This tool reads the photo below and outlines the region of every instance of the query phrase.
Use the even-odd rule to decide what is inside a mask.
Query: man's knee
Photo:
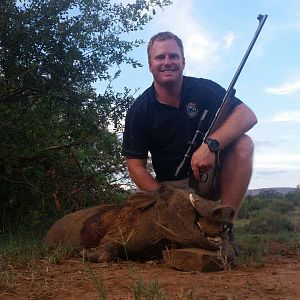
[[[241,136],[230,145],[228,146],[224,152],[225,155],[233,155],[236,159],[241,160],[245,160],[252,159],[253,154],[254,150],[254,144],[252,140],[248,135],[244,134]]]
[[[243,157],[247,158],[248,157],[252,157],[254,150],[254,144],[252,140],[248,135],[245,134],[238,138],[235,143],[236,151],[236,152]]]

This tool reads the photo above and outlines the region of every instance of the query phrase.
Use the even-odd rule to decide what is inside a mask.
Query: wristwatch
[[[208,146],[209,150],[215,153],[218,153],[216,152],[220,151],[220,145],[218,141],[214,139],[208,138],[204,140],[204,144],[205,142]]]

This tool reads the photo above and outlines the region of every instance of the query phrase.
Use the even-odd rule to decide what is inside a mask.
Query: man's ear
[[[148,67],[150,72],[152,73],[151,64],[151,62],[149,58],[148,61]]]
[[[185,57],[183,57],[182,61],[183,59],[183,67],[184,65],[183,70],[185,67]]]

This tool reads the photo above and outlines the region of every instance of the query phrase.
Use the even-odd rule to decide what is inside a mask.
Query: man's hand
[[[214,133],[208,137],[216,140],[220,143],[221,149],[223,149],[234,141],[251,128],[256,124],[257,120],[255,115],[249,107],[244,104],[240,104],[235,108],[227,118],[220,128],[213,132]],[[216,162],[216,154],[208,149],[208,144],[203,143],[194,153],[192,157],[191,163],[191,167],[193,171],[195,179],[200,182],[199,171],[207,172],[209,169],[213,168]]]
[[[207,144],[203,143],[194,153],[191,160],[191,167],[193,171],[195,179],[200,182],[200,177],[199,175],[200,171],[205,172],[206,172],[210,169],[214,168],[216,161],[216,154],[210,150],[209,149]]]

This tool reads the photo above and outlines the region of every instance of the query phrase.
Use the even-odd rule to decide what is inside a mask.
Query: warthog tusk
[[[195,201],[192,194],[190,192],[189,197],[189,199],[191,204],[194,208],[196,211],[195,202]],[[202,234],[203,235],[204,235],[204,231],[199,221],[196,222],[198,228]]]
[[[199,221],[197,222],[196,223],[201,232],[203,232],[202,226],[201,225]]]
[[[222,238],[219,236],[213,237],[207,236],[207,239],[213,242],[217,243],[221,243],[222,242]]]
[[[195,201],[192,194],[190,192],[189,196],[189,199],[192,206],[195,208]]]

